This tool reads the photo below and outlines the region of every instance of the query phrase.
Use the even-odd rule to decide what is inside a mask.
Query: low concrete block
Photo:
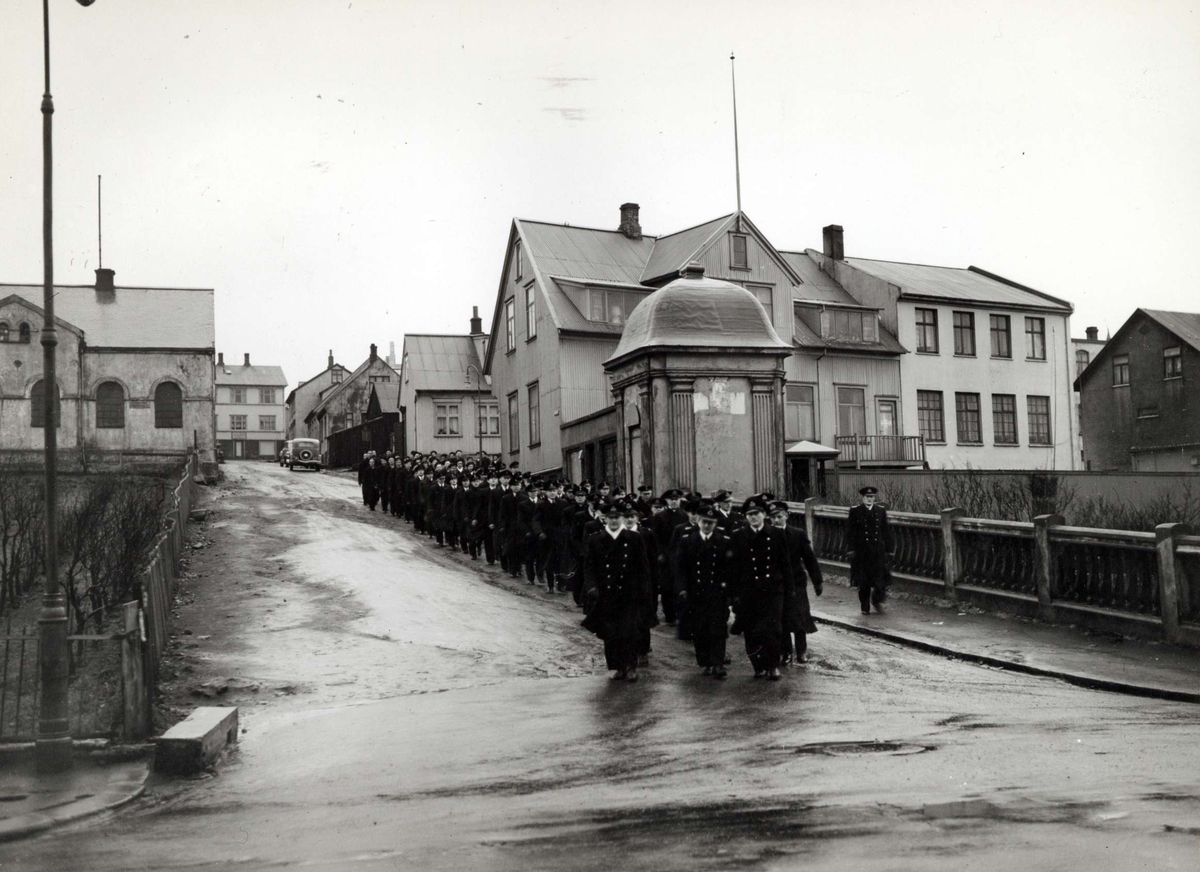
[[[155,740],[155,770],[172,774],[193,774],[211,764],[226,746],[237,741],[238,729],[238,709],[234,707],[199,707],[186,718]]]

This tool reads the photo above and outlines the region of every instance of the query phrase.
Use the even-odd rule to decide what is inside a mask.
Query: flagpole
[[[735,166],[737,209],[740,214],[741,211],[740,176],[740,160],[738,138],[736,94],[735,57],[731,51],[731,77],[733,97],[733,120],[735,151]]]

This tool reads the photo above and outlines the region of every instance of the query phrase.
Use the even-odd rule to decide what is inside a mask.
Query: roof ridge
[[[130,285],[114,285],[114,290],[153,290],[199,292],[215,292],[215,288],[193,287],[177,287]],[[45,286],[43,282],[0,282],[0,287],[20,287],[41,288]],[[78,289],[95,290],[95,284],[66,284],[55,282],[53,287],[64,289]]]
[[[590,232],[599,232],[619,234],[623,236],[625,235],[621,230],[595,227],[534,219],[515,218],[514,221],[527,224],[539,224],[545,226],[557,227],[565,229],[575,229],[586,230]],[[649,234],[642,234],[641,238],[646,239],[657,240],[659,237]]]
[[[891,263],[910,266],[917,266],[941,269],[950,269],[962,271],[971,271],[969,267],[961,267],[947,266],[936,264],[890,260],[886,260],[878,258],[867,258],[855,256],[856,257],[846,257],[845,261],[855,260],[859,260],[880,263]]]
[[[718,221],[726,220],[739,212],[735,211],[731,212],[713,219],[706,220],[674,232],[656,237],[656,241],[668,239],[673,236],[676,236]]]

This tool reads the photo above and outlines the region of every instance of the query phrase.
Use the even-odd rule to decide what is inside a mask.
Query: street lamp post
[[[56,373],[56,347],[58,343],[54,312],[53,271],[52,150],[52,117],[54,110],[50,84],[49,0],[43,0],[44,92],[41,103],[43,122],[43,301],[44,321],[41,333],[43,352],[43,399],[45,499],[45,571],[44,592],[39,622],[40,703],[36,745],[37,766],[40,771],[64,771],[72,767],[72,747],[68,716],[67,614],[58,572],[57,489],[57,427],[60,415]],[[83,6],[90,6],[95,0],[76,0]]]
[[[480,407],[479,396],[482,391],[482,374],[479,369],[473,364],[468,364],[466,370],[466,382],[469,387],[470,383],[470,373],[473,369],[476,374],[476,383],[477,387],[474,399],[476,418],[475,422],[477,431],[478,449],[477,453],[481,461],[483,456],[482,447],[482,421],[480,417]]]

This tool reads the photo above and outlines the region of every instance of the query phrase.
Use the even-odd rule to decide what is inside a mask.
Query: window
[[[960,444],[981,444],[980,397],[978,393],[956,393],[956,411],[957,439]]]
[[[823,338],[845,341],[874,343],[878,341],[877,324],[877,313],[838,309],[826,309],[820,312],[820,332]]]
[[[331,371],[331,384],[337,384],[342,382],[344,377],[344,370],[338,368]]]
[[[154,399],[155,413],[155,427],[159,429],[183,429],[183,402],[182,391],[179,385],[173,382],[164,382],[159,384],[155,391]]]
[[[402,363],[403,380],[406,385],[410,382],[409,353],[405,352]]]
[[[30,395],[31,403],[31,428],[43,428],[45,424],[44,382],[40,379],[32,386]],[[53,414],[56,428],[61,427],[61,410],[56,402]],[[59,392],[56,388],[55,396],[58,401]]]
[[[995,358],[1011,358],[1011,343],[1010,320],[1008,316],[1002,315],[989,315],[990,326],[991,356]]]
[[[865,392],[863,388],[837,387],[838,422],[838,435],[847,436],[854,435],[863,436],[867,435],[865,416]]]
[[[1139,419],[1147,419],[1159,417],[1159,409],[1157,405],[1152,405],[1150,406],[1139,407],[1136,412],[1136,417]]]
[[[1129,360],[1128,354],[1114,355],[1113,360],[1113,386],[1124,386],[1129,384],[1130,373]]]
[[[998,445],[1018,445],[1015,395],[1008,395],[992,394],[994,443]]]
[[[1181,347],[1178,346],[1165,348],[1163,353],[1164,357],[1164,379],[1182,378],[1182,368]]]
[[[8,323],[0,320],[0,342],[8,342],[9,340],[10,328]]]
[[[976,356],[974,312],[956,312],[953,315],[954,347],[954,355],[971,356]]]
[[[539,384],[535,382],[527,387],[528,401],[529,431],[529,443],[531,447],[540,444],[540,405]]]
[[[272,431],[276,430],[276,415],[260,415],[258,418],[258,429],[261,431]]]
[[[30,325],[26,322],[22,322],[19,329],[19,342],[28,344],[31,340],[31,330]]]
[[[816,440],[814,389],[812,385],[787,384],[785,388],[785,439],[791,441]]]
[[[1027,396],[1027,408],[1030,445],[1051,445],[1050,409],[1050,398],[1046,396]]]
[[[276,392],[274,388],[259,388],[260,404],[264,404],[271,405],[276,403]]]
[[[1034,360],[1046,360],[1045,330],[1045,319],[1038,317],[1025,317],[1025,324],[1027,359]]]
[[[762,285],[746,284],[746,290],[750,291],[763,306],[769,320],[773,325],[773,288],[769,285]]]
[[[939,354],[937,309],[916,308],[916,337],[918,353]]]
[[[614,289],[588,288],[586,292],[586,316],[590,321],[613,324],[619,326],[624,324],[634,309],[649,294]]]
[[[515,453],[519,450],[519,412],[518,395],[515,391],[508,396],[508,414],[509,446],[510,452]]]
[[[514,280],[518,280],[522,277],[523,267],[522,245],[519,240],[514,245],[513,267],[514,273]]]
[[[122,387],[118,382],[109,381],[100,384],[97,388],[96,395],[96,428],[118,429],[125,427],[124,418],[124,392]]]
[[[736,269],[748,269],[748,241],[746,236],[739,234],[731,234],[731,268]]]
[[[499,414],[499,405],[494,403],[483,403],[479,407],[478,435],[483,436],[498,436],[500,433]]]
[[[893,399],[877,399],[877,424],[876,428],[878,436],[896,436],[898,427],[897,402]]]
[[[945,443],[943,408],[943,396],[941,391],[917,391],[918,422],[920,434],[926,442]]]
[[[1086,350],[1080,349],[1076,351],[1076,377],[1078,377],[1086,368],[1090,362],[1090,353]]]
[[[248,431],[248,415],[242,414],[232,414],[230,417],[230,431]]]
[[[368,383],[390,383],[390,374],[370,374],[368,378]]]
[[[535,289],[532,285],[526,289],[526,307],[527,329],[527,341],[536,338],[537,334],[536,309],[536,301]]]
[[[231,395],[232,397],[231,402],[235,404],[246,404],[246,388],[231,388]]]
[[[435,403],[435,436],[452,437],[461,435],[461,428],[460,407],[458,403]]]
[[[516,347],[515,312],[515,302],[513,298],[509,298],[505,304],[506,346],[506,351],[510,353],[514,352]]]

